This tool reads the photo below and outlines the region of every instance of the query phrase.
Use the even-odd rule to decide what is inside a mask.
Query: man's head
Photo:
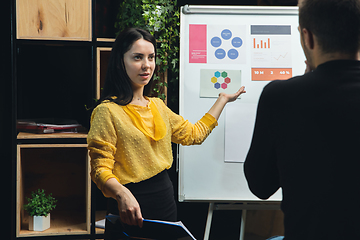
[[[316,40],[319,48],[323,54],[341,53],[342,54],[354,54],[360,51],[360,0],[299,0],[299,22],[305,54],[307,55],[306,45],[304,48],[304,29],[313,36]]]

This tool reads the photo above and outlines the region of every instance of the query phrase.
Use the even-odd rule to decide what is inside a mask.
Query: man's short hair
[[[312,32],[317,37],[320,47],[324,53],[340,52],[345,53],[354,53],[360,51],[360,0],[299,0],[299,23],[301,28],[305,28]]]

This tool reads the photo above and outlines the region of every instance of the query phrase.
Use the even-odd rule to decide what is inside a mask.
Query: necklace
[[[136,100],[140,102],[143,102],[144,100],[144,98],[142,97],[135,97]]]

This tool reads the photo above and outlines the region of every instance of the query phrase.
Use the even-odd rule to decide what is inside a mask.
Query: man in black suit
[[[258,198],[267,199],[282,187],[283,197],[281,207],[284,214],[285,240],[292,240],[327,240],[360,239],[360,63],[359,59],[360,41],[360,0],[299,0],[299,30],[301,34],[301,42],[308,64],[308,72],[302,76],[295,77],[285,81],[273,81],[264,88],[259,101],[254,131],[251,145],[244,166],[245,175],[250,189]]]

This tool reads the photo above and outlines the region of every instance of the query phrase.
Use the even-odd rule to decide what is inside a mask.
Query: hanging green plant
[[[176,0],[123,0],[120,6],[115,25],[119,32],[128,27],[139,27],[147,30],[154,35],[158,42],[156,63],[157,67],[157,72],[154,77],[154,83],[153,94],[165,100],[166,96],[163,90],[167,87],[167,79],[169,78],[171,82],[178,83],[179,79],[179,70],[178,66],[179,62],[179,37],[180,15],[179,8]]]

